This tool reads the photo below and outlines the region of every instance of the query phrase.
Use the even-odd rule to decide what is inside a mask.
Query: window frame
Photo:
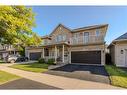
[[[100,29],[96,29],[96,33],[95,31],[97,37],[100,36]]]

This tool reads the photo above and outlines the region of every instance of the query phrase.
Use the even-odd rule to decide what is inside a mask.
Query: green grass
[[[10,81],[15,80],[20,78],[20,77],[6,72],[2,71],[0,71],[0,84],[3,84]]]
[[[5,63],[1,58],[0,60],[0,64],[3,63]]]
[[[105,67],[110,76],[111,83],[112,85],[122,87],[127,88],[127,71],[121,69],[114,66],[108,65],[105,66]]]
[[[11,66],[10,67],[23,70],[27,71],[36,72],[41,73],[39,72],[44,72],[48,70],[48,66],[50,66],[48,64],[40,63],[29,63],[27,64],[15,64]]]

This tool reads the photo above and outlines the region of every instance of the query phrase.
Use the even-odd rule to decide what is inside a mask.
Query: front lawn
[[[0,60],[0,64],[3,63],[5,63],[1,58]]]
[[[40,63],[30,63],[26,64],[15,64],[11,66],[10,67],[23,70],[27,71],[36,72],[40,72],[38,73],[43,72],[44,72],[48,70],[48,66],[50,66],[48,64]]]
[[[6,72],[2,71],[0,71],[0,84],[1,84],[14,80],[21,78],[20,77]]]
[[[121,69],[114,66],[108,65],[105,66],[106,69],[109,74],[111,82],[111,84],[115,86],[119,86],[122,87],[127,88],[127,71]]]

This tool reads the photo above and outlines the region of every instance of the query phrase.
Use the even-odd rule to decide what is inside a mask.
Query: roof
[[[107,27],[108,25],[109,24],[105,24],[95,25],[83,27],[74,29],[71,29],[62,24],[58,24],[56,27],[49,35],[43,36],[40,38],[50,38],[54,31],[60,26],[64,27],[65,28],[71,32],[74,33],[72,32],[76,32],[82,30],[92,29],[96,28]]]
[[[44,39],[46,38],[50,38],[50,36],[48,35],[40,37]]]
[[[126,33],[115,39],[116,40],[123,40],[127,39],[127,31]]]
[[[60,23],[61,24],[58,24],[54,30],[53,31],[53,32],[52,32],[48,35],[52,35],[54,31],[59,27],[61,26],[65,28],[70,31],[72,30],[70,29],[64,25]]]
[[[102,24],[100,25],[95,25],[84,27],[73,29],[72,31],[76,32],[76,31],[89,29],[98,28],[108,26],[108,24]]]
[[[125,33],[114,40],[112,41],[108,47],[108,48],[113,45],[114,45],[115,42],[127,41],[127,32]]]

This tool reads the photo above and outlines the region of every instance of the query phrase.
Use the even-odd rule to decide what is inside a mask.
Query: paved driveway
[[[55,75],[67,77],[72,78],[76,78],[78,79],[91,81],[104,83],[109,84],[110,84],[110,81],[107,73],[104,67],[105,66],[100,66],[86,65],[72,64],[69,64],[62,66],[48,71],[44,73]]]
[[[8,82],[4,84],[0,85],[0,89],[60,89],[52,86],[51,86],[41,83],[27,79],[23,78],[15,80],[14,81]]]

